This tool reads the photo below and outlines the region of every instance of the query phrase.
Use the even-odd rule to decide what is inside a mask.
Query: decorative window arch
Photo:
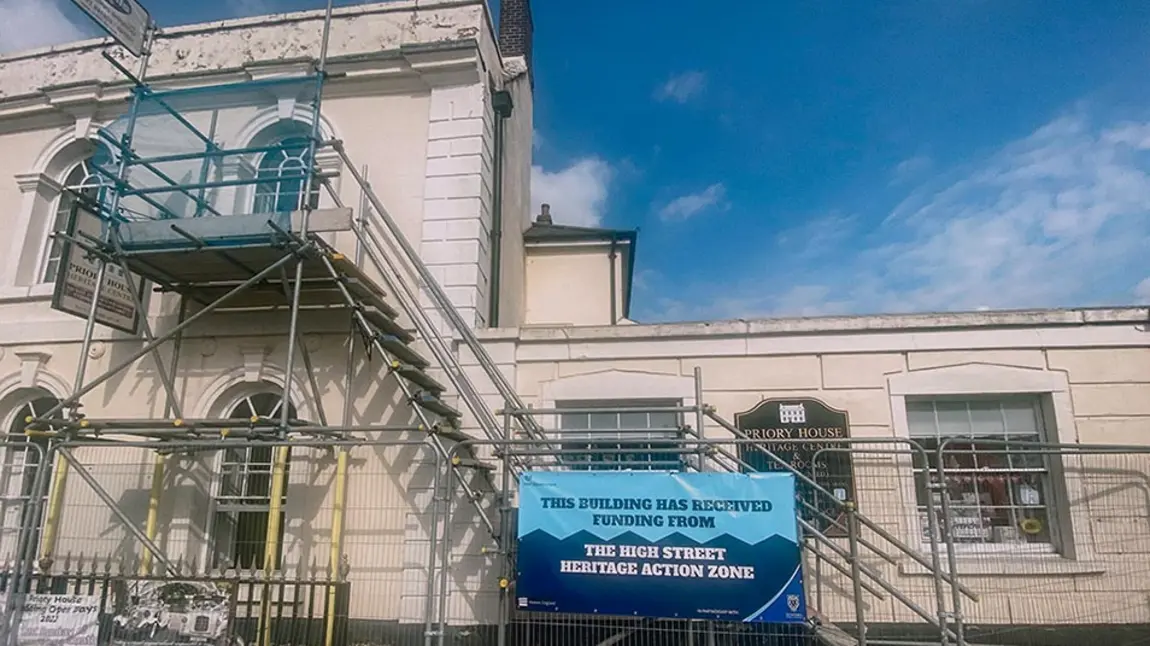
[[[53,465],[45,459],[48,447],[48,438],[44,436],[29,436],[24,434],[27,417],[39,417],[59,403],[60,399],[42,387],[19,388],[4,398],[3,429],[9,436],[3,451],[3,471],[0,477],[0,527],[7,529],[31,527],[30,542],[38,548],[47,504],[47,487],[37,495],[35,484],[37,474],[42,467],[48,471],[43,482],[49,484]],[[2,539],[8,554],[16,551],[19,533],[6,531]],[[38,496],[40,505],[38,510],[32,507]],[[52,417],[62,417],[62,412]]]
[[[271,181],[262,181],[253,189],[252,213],[268,213],[289,212],[303,208],[302,195],[306,181],[299,177],[313,167],[308,158],[311,129],[307,124],[293,120],[284,120],[266,128],[254,137],[250,145],[254,147],[278,146],[278,149],[262,153],[256,162],[255,175],[257,179]],[[317,208],[319,199],[319,182],[313,182],[309,197],[310,207]]]
[[[264,564],[267,551],[267,530],[270,519],[272,476],[275,452],[273,445],[261,446],[256,442],[223,449],[217,471],[218,475],[213,503],[214,513],[211,522],[211,534],[213,567],[246,569],[261,568]],[[246,421],[254,417],[278,419],[284,406],[281,389],[268,382],[240,384],[223,408],[226,418]],[[285,515],[282,506],[286,499],[286,480],[280,510],[279,534],[276,547],[277,567],[282,560],[285,522]],[[296,407],[288,401],[288,419],[296,419]],[[289,450],[287,458],[289,468],[291,455]]]
[[[95,143],[91,154],[73,165],[61,181],[62,189],[53,207],[52,225],[45,239],[38,266],[39,283],[53,283],[58,273],[62,250],[62,244],[60,240],[51,237],[51,234],[66,228],[72,209],[78,199],[85,199],[100,203],[106,202],[108,191],[113,185],[110,179],[99,173],[95,167],[109,167],[111,160],[111,153],[103,143]]]
[[[9,292],[19,298],[50,296],[52,282],[58,269],[60,245],[52,241],[51,234],[64,225],[77,191],[99,199],[109,192],[100,190],[112,184],[93,170],[93,161],[102,166],[112,163],[114,158],[106,147],[91,139],[77,136],[75,130],[69,129],[60,132],[41,153],[28,172],[13,176],[22,196],[7,248],[0,251],[0,284],[23,289]],[[65,186],[75,190],[71,193],[66,191]]]

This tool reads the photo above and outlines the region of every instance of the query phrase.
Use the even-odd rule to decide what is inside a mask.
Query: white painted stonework
[[[530,85],[523,60],[502,60],[483,1],[402,0],[336,10],[331,67],[320,132],[341,139],[404,234],[525,403],[541,409],[566,400],[674,399],[686,406],[708,404],[727,420],[767,398],[814,397],[849,414],[854,438],[906,438],[908,399],[1027,395],[1037,397],[1051,442],[1150,446],[1150,313],[1146,307],[728,321],[610,326],[608,250],[530,254],[522,242],[528,219],[532,116]],[[92,130],[121,116],[127,88],[99,56],[103,43],[88,42],[0,58],[0,229],[7,233],[0,241],[0,419],[4,431],[20,430],[18,412],[41,396],[66,397],[73,391],[85,322],[49,308],[52,285],[39,280],[62,181],[85,154]],[[992,624],[1150,623],[1150,515],[1145,504],[1145,479],[1091,476],[1067,462],[1058,474],[1060,550],[961,552],[957,565],[983,599],[963,607],[969,622]],[[369,361],[357,343],[351,392],[345,390],[349,340],[346,312],[312,311],[299,318],[313,370],[296,361],[294,375],[285,375],[287,337],[284,313],[234,313],[210,317],[190,329],[182,341],[176,380],[187,418],[227,416],[244,397],[289,386],[301,416],[337,424],[410,424],[410,410],[376,358]],[[434,456],[412,445],[381,445],[352,451],[344,553],[350,565],[352,617],[417,625],[424,619]],[[320,19],[312,12],[174,28],[157,41],[152,77],[164,88],[224,83],[294,72],[317,49]],[[205,562],[217,531],[218,455],[173,456],[158,538],[170,557]],[[328,563],[335,463],[331,450],[301,448],[293,453],[286,506],[285,569]],[[478,520],[456,499],[447,619],[456,625],[491,624],[495,618],[497,559]],[[913,477],[904,460],[859,461],[858,507],[898,537],[920,545]],[[137,554],[138,544],[82,482],[71,478],[64,491],[65,516],[56,553]],[[165,398],[152,358],[144,357],[84,397],[84,413],[93,418],[162,418]],[[102,446],[76,451],[94,475],[139,523],[146,516],[153,456],[145,449]],[[507,121],[503,196],[504,243],[499,294],[490,294],[495,173],[493,88],[511,91],[516,107]],[[293,101],[270,101],[263,109],[221,110],[219,140],[230,146],[248,145],[306,112]],[[9,559],[19,518],[20,463],[8,460],[0,487],[0,558]],[[86,371],[90,381],[141,345],[141,339],[98,328]],[[933,603],[932,579],[914,560],[873,565],[924,607]],[[835,620],[853,620],[848,581],[830,571],[822,614]],[[334,178],[341,201],[359,211],[363,196],[337,156],[317,160]],[[506,405],[470,351],[460,349],[462,369],[493,410]],[[899,604],[867,596],[871,621],[894,623],[915,621]],[[149,302],[152,328],[162,332],[176,324],[175,301],[156,296]],[[217,199],[242,211],[251,196],[221,190]],[[404,276],[436,322],[445,323],[412,276]],[[341,232],[331,242],[351,259],[357,256],[353,238]],[[1136,452],[1116,459],[1116,471],[1148,462]],[[708,421],[700,430],[706,438],[729,439],[723,427]],[[500,299],[500,328],[486,328],[492,298]],[[703,376],[700,400],[692,377],[697,367]]]

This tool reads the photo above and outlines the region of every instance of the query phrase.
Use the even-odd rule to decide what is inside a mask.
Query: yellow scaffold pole
[[[51,488],[49,495],[40,552],[42,562],[50,566],[54,558],[54,554],[58,533],[58,528],[62,510],[65,489],[69,467],[69,462],[61,456],[56,455]]]
[[[264,569],[265,581],[269,581],[277,569],[279,561],[279,539],[281,528],[281,518],[285,486],[288,446],[282,445],[275,448],[270,495],[269,513],[265,544],[265,560]],[[271,646],[271,601],[268,597],[266,585],[261,603],[262,633],[262,643],[266,646]]]
[[[146,521],[145,533],[149,541],[155,542],[158,528],[158,518],[166,466],[167,456],[157,452],[154,459],[153,469],[148,511]],[[140,576],[146,576],[152,573],[153,554],[151,550],[144,550],[139,569]]]
[[[348,450],[340,447],[337,454],[337,459],[334,502],[331,530],[330,566],[328,589],[325,646],[333,646],[335,635],[335,627],[337,592],[336,582],[340,580],[340,574],[342,550],[343,524],[346,507],[346,491],[348,456]]]

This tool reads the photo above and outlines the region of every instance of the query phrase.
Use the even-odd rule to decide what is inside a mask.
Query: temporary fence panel
[[[960,610],[970,623],[982,625],[971,633],[971,640],[1029,644],[1045,643],[1035,628],[1055,626],[1093,630],[1097,639],[1116,644],[1150,626],[1150,458],[1150,448],[1143,446],[1108,447],[1084,445],[1047,445],[982,438],[943,443],[937,471],[949,512],[941,517],[953,536],[954,564],[962,581],[982,595],[978,603],[962,598]]]

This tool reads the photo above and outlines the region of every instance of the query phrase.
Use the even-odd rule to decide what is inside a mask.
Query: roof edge
[[[299,11],[265,14],[247,17],[186,24],[160,28],[156,39],[165,40],[194,34],[324,19],[325,10],[320,8]],[[374,3],[333,8],[333,20],[376,14],[477,5],[483,5],[485,15],[488,11],[485,0],[385,0]],[[0,63],[7,63],[20,60],[114,45],[114,41],[109,35],[91,38],[0,55]],[[489,14],[486,20],[488,29],[493,29]]]
[[[623,326],[532,326],[518,329],[516,336],[521,342],[544,342],[582,340],[630,340],[644,338],[717,337],[817,334],[839,334],[863,332],[911,332],[915,331],[1041,327],[1072,327],[1146,324],[1148,346],[1150,343],[1150,306],[1135,306],[1086,308],[978,311],[901,314],[745,319],[668,323],[641,323]],[[507,331],[491,330],[490,339],[506,338]]]

